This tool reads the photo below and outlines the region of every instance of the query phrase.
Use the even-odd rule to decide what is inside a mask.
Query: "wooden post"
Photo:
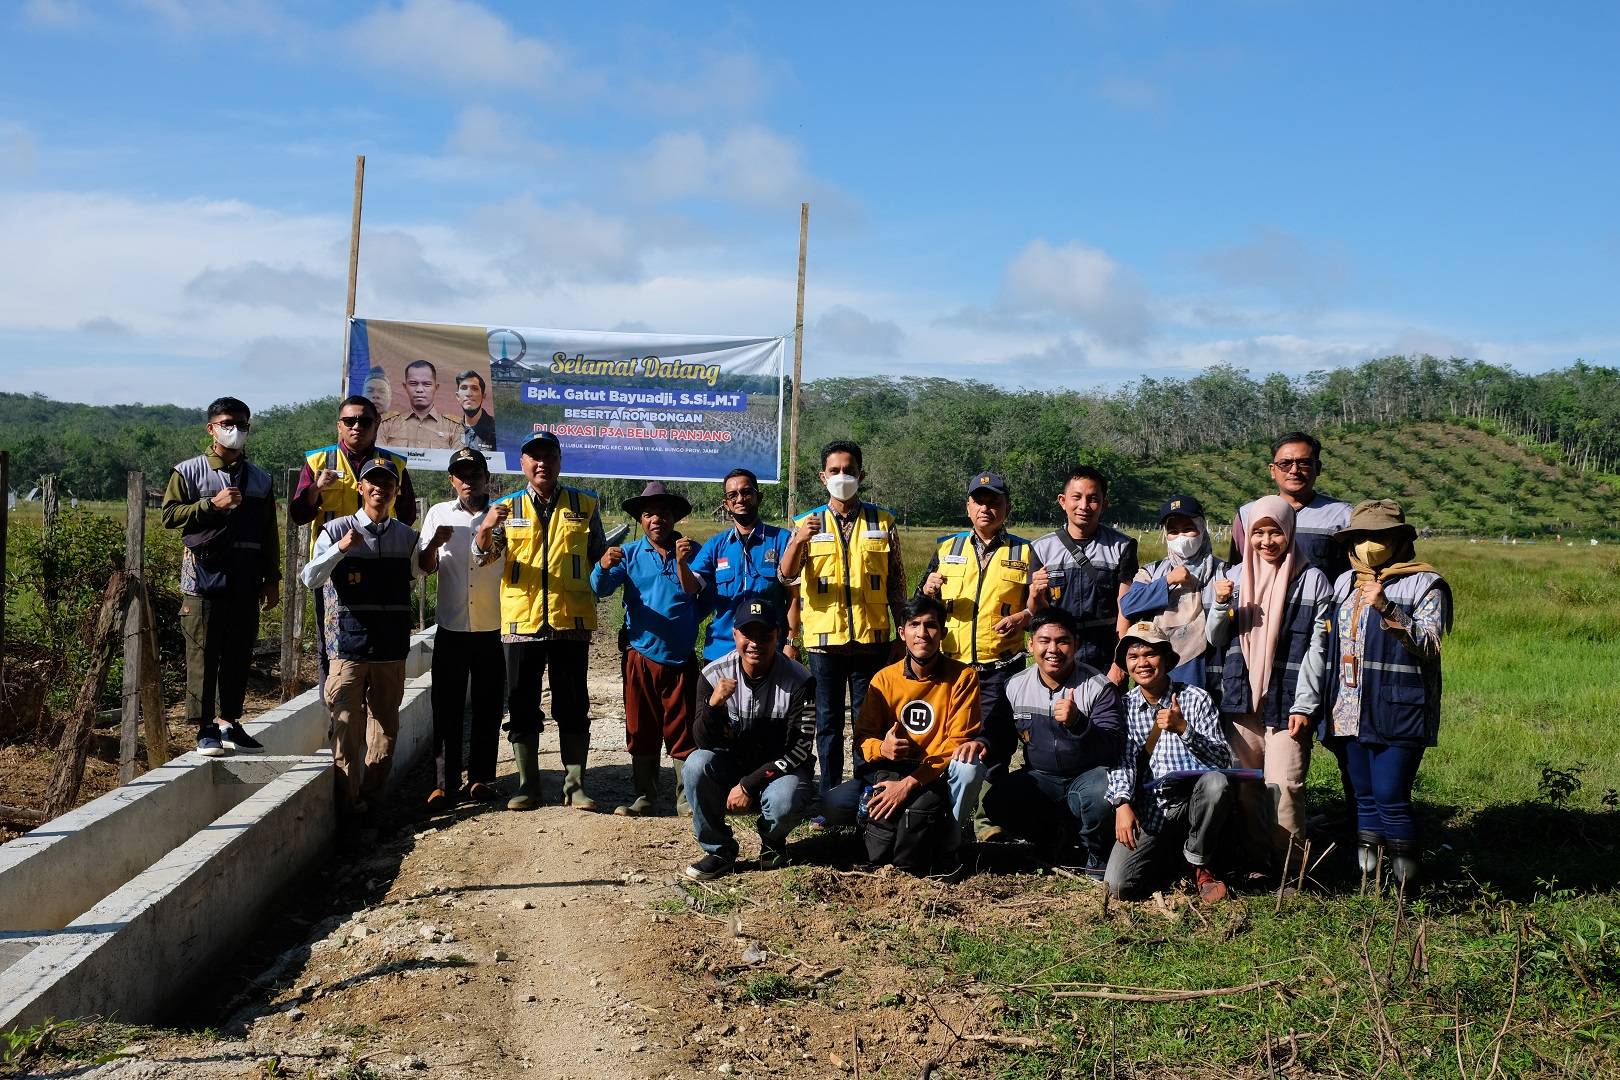
[[[301,583],[300,586],[300,597],[294,613],[293,636],[301,655],[304,636],[304,626],[306,607]],[[297,565],[301,574],[305,553],[309,551],[311,542],[311,524],[298,526],[296,549]]]
[[[299,643],[296,636],[297,623],[296,612],[302,605],[302,597],[299,591],[299,561],[298,528],[289,512],[284,515],[283,527],[283,564],[280,657],[280,701],[287,701],[299,692]],[[287,472],[288,482],[289,508],[291,504],[290,494],[295,488],[299,470],[290,468]]]
[[[122,722],[120,732],[120,784],[134,780],[140,721],[142,642],[146,604],[126,600],[122,646],[123,670]],[[130,576],[130,597],[136,597],[144,588],[144,556],[145,490],[143,473],[135,471],[128,474],[125,570]]]
[[[419,587],[418,600],[419,614],[417,631],[425,629],[426,625],[426,604],[428,585],[428,576],[421,576],[416,580]],[[425,498],[418,498],[416,521],[419,525],[425,518],[427,503]]]
[[[340,383],[344,396],[359,389],[351,391],[348,385],[349,342],[350,326],[355,314],[365,163],[365,155],[356,155],[352,212],[346,312],[342,358],[342,376]]]
[[[54,474],[47,474],[42,479],[42,506],[44,531],[48,536],[54,529],[59,507],[59,499],[57,487],[58,477]]]
[[[0,501],[0,534],[0,699],[5,698],[5,607],[7,599],[6,580],[6,557],[9,523],[10,475],[9,451],[0,449]]]
[[[799,423],[804,331],[804,302],[809,204],[805,201],[801,206],[798,265],[793,375],[791,391],[788,496],[787,514],[790,521],[796,513]]]
[[[138,596],[143,612],[144,627],[141,637],[141,675],[140,690],[143,733],[147,749],[147,765],[149,769],[158,767],[169,761],[169,735],[162,694],[161,675],[157,652],[155,615],[151,603],[150,592],[142,581]]]
[[[43,809],[46,819],[53,818],[71,808],[77,798],[102,685],[110,665],[130,584],[130,574],[126,571],[113,573],[106,590],[91,641],[90,661],[72,713],[69,717],[56,747],[51,779],[48,786]]]

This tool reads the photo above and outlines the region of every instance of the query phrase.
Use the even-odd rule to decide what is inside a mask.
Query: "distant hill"
[[[1552,450],[1541,453],[1492,433],[1478,424],[1427,422],[1392,426],[1364,426],[1318,433],[1324,445],[1321,491],[1349,501],[1389,497],[1401,501],[1409,521],[1420,527],[1475,536],[1550,534],[1620,535],[1614,510],[1615,488],[1580,474]],[[1162,496],[1181,491],[1200,497],[1212,522],[1230,523],[1238,506],[1271,488],[1267,467],[1269,444],[1257,443],[1243,447],[1187,453],[1140,466],[1131,479],[1130,492],[1114,512],[1120,520],[1152,522]]]

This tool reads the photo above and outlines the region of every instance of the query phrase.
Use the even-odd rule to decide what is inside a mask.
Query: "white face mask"
[[[216,425],[214,432],[214,437],[220,447],[235,451],[239,451],[244,448],[248,440],[248,431],[235,427],[229,427],[222,425]]]
[[[1180,534],[1167,539],[1167,548],[1169,553],[1177,558],[1185,560],[1191,558],[1197,554],[1201,546],[1202,537],[1198,535],[1188,535]]]
[[[835,500],[846,501],[854,497],[859,487],[859,481],[857,477],[847,474],[835,474],[827,477],[825,484],[828,492]]]

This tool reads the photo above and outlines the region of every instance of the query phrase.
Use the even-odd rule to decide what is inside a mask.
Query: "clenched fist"
[[[339,549],[346,553],[364,543],[364,536],[360,529],[351,523],[349,530],[336,542]]]
[[[1213,590],[1214,599],[1218,603],[1229,603],[1235,591],[1233,580],[1226,578],[1221,578],[1215,582]]]
[[[610,569],[623,560],[624,554],[623,549],[620,545],[607,548],[598,563],[603,570]]]
[[[934,571],[928,575],[922,587],[924,593],[931,596],[937,597],[941,594],[945,578],[940,572]]]
[[[735,693],[738,684],[737,680],[729,678],[721,678],[715,685],[709,700],[709,706],[718,707],[724,704]]]
[[[699,550],[699,545],[693,539],[683,536],[676,541],[674,552],[677,561],[683,564],[688,564]]]

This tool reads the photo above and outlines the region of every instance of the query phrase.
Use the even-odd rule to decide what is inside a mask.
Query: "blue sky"
[[[878,373],[971,377],[1011,386],[1105,386],[1223,363],[1294,374],[1399,351],[1471,356],[1534,371],[1575,361],[1620,364],[1620,216],[1616,210],[1619,9],[1603,5],[1088,2],[985,5],[541,5],[445,0],[283,4],[260,0],[21,0],[0,8],[0,386],[75,400],[202,402],[227,391],[264,405],[334,393],[339,369],[353,155],[368,155],[358,315],[436,321],[757,336],[791,330],[799,201],[811,202],[806,377]]]

